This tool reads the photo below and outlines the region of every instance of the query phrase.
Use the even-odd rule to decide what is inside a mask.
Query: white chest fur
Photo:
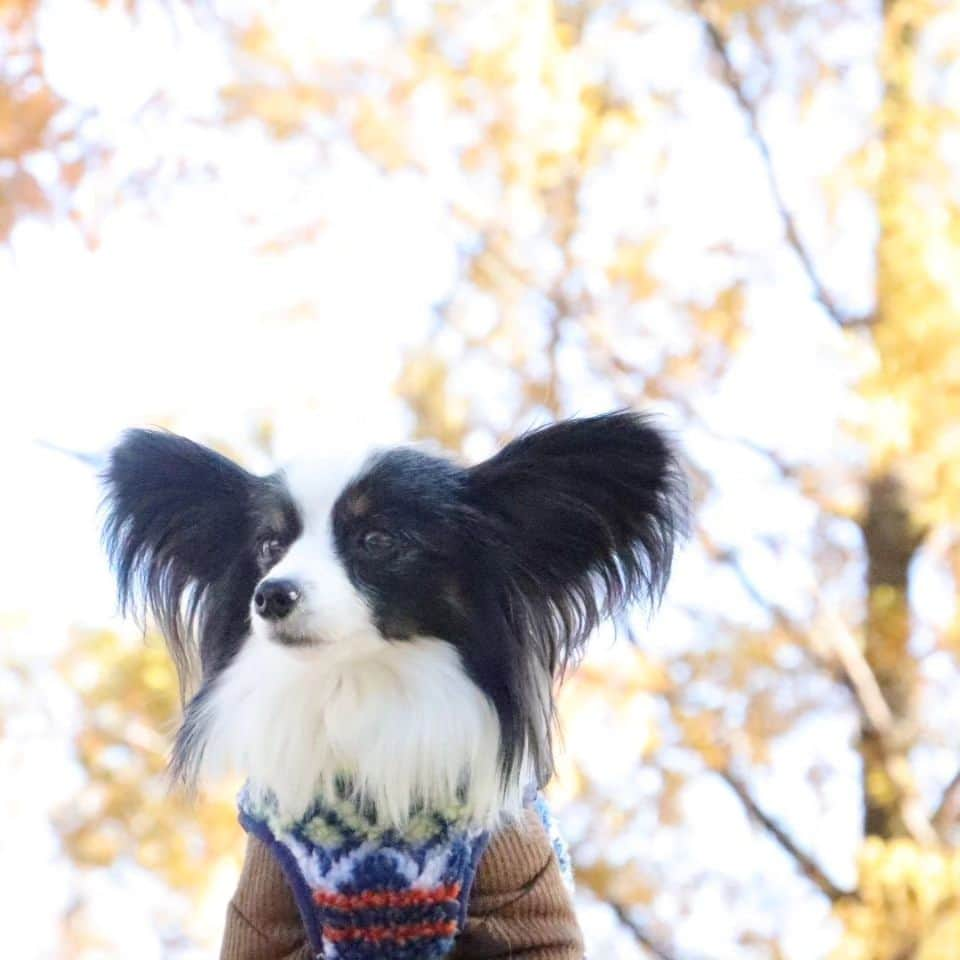
[[[215,777],[234,770],[273,790],[284,813],[297,817],[335,777],[347,773],[364,796],[393,821],[402,821],[412,804],[445,805],[454,798],[459,784],[467,783],[467,804],[477,821],[490,824],[501,814],[519,810],[520,787],[502,792],[498,761],[499,728],[492,704],[466,675],[456,650],[445,642],[426,638],[394,643],[381,642],[361,657],[342,658],[321,647],[302,652],[289,650],[254,634],[217,681],[200,723],[205,730],[202,772]]]

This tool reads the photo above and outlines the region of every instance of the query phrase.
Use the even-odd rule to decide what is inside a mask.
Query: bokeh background
[[[228,783],[191,803],[167,790],[163,769],[177,709],[176,681],[156,638],[120,621],[98,540],[95,465],[122,427],[158,423],[219,446],[255,469],[346,438],[433,438],[473,461],[519,430],[561,416],[627,406],[657,410],[683,446],[692,474],[697,518],[661,613],[632,616],[600,637],[563,694],[564,755],[551,794],[576,857],[579,911],[594,958],[678,960],[938,960],[960,956],[960,634],[955,599],[960,557],[960,7],[947,0],[483,0],[327,0],[0,0],[0,809],[0,930],[4,954],[25,958],[213,957],[242,847]]]

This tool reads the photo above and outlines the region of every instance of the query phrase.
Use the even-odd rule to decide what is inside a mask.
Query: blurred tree
[[[68,856],[80,867],[93,870],[130,862],[151,871],[195,904],[206,896],[211,877],[222,864],[238,869],[242,845],[232,793],[205,795],[201,804],[168,786],[169,733],[175,726],[180,706],[175,670],[159,638],[130,642],[107,630],[78,633],[59,665],[60,672],[78,696],[81,719],[75,739],[77,759],[84,773],[81,789],[58,814],[58,827]],[[71,944],[83,937],[85,905],[82,899],[74,905],[65,935]]]
[[[952,956],[960,917],[956,848],[960,777],[943,784],[934,801],[922,791],[915,765],[926,747],[957,749],[952,731],[932,728],[926,657],[956,651],[948,629],[921,651],[909,593],[913,563],[920,553],[956,570],[959,370],[957,172],[950,158],[958,120],[948,100],[957,53],[956,10],[931,0],[887,0],[879,12],[857,3],[693,2],[666,12],[656,4],[528,1],[485,11],[440,2],[427,11],[386,2],[376,10],[388,41],[371,60],[287,59],[267,14],[238,32],[239,82],[225,93],[237,117],[255,116],[284,138],[346,135],[388,174],[411,171],[441,185],[463,262],[462,282],[439,308],[431,341],[411,354],[398,388],[415,414],[418,432],[475,455],[518,427],[589,404],[658,402],[697,430],[712,432],[701,404],[753,333],[745,312],[759,271],[731,237],[687,236],[655,189],[672,161],[672,144],[691,107],[685,89],[630,84],[625,74],[651,49],[642,40],[668,20],[699,27],[708,63],[738,109],[762,175],[753,203],[770,205],[822,317],[841,330],[860,369],[858,413],[832,463],[804,463],[750,441],[713,436],[768,460],[776,479],[815,515],[807,581],[799,605],[754,581],[756,545],[775,563],[792,545],[747,524],[740,540],[700,527],[696,546],[762,613],[763,627],[704,604],[692,611],[698,641],[664,655],[638,643],[633,666],[612,684],[608,671],[587,666],[567,689],[567,715],[616,710],[624,724],[644,699],[651,730],[636,762],[657,772],[660,818],[655,826],[643,809],[650,797],[606,793],[576,755],[565,780],[590,816],[578,844],[581,877],[651,954],[682,956],[683,923],[657,919],[665,891],[690,898],[703,878],[681,880],[620,852],[632,823],[662,832],[682,823],[686,785],[715,775],[842,921],[835,956],[874,960]],[[825,234],[817,209],[804,225],[787,196],[762,119],[767,100],[789,98],[800,121],[864,63],[845,62],[829,46],[851,26],[881,39],[869,53],[879,95],[857,118],[863,137],[818,185],[820,211],[837,207],[844,189],[873,203],[877,233],[873,303],[861,313],[846,309],[817,264],[833,246],[827,235],[816,252],[806,236]],[[755,796],[777,742],[815,715],[854,716],[862,813],[855,883],[840,885],[814,855],[815,837],[798,836]],[[744,917],[736,937],[745,955],[783,956],[782,932]],[[643,199],[623,198],[632,218],[605,207],[604,178],[621,185],[629,163]],[[693,268],[715,267],[697,282],[663,268],[668,245],[680,244]],[[724,492],[707,461],[694,460],[699,502],[706,507]],[[837,744],[831,743],[808,777],[828,796]],[[448,134],[439,146],[429,127]]]
[[[79,215],[75,202],[76,190],[86,174],[108,162],[109,148],[97,136],[90,114],[66,101],[51,84],[39,35],[40,3],[36,0],[3,0],[0,4],[0,244],[6,242],[16,221],[25,216],[52,216],[74,219],[92,237]]]
[[[125,857],[161,874],[175,888],[197,894],[203,890],[210,865],[221,857],[235,858],[238,849],[235,810],[232,797],[207,799],[203,804],[193,804],[180,793],[167,791],[166,770],[170,746],[165,733],[173,728],[180,706],[175,672],[165,650],[157,638],[145,644],[132,644],[105,630],[78,636],[65,656],[60,669],[81,698],[86,720],[77,737],[77,757],[88,775],[81,793],[62,814],[60,826],[69,854],[79,863],[103,866]]]
[[[567,685],[563,706],[571,742],[560,783],[582,884],[606,904],[643,953],[661,958],[801,956],[786,921],[797,906],[836,925],[829,949],[840,960],[937,960],[955,955],[960,932],[960,776],[941,775],[945,762],[960,757],[948,692],[957,683],[958,628],[926,616],[916,571],[927,566],[953,591],[960,572],[960,364],[957,100],[960,15],[946,0],[890,0],[813,4],[792,0],[623,0],[518,0],[481,4],[382,2],[370,5],[365,39],[337,50],[285,22],[283,4],[220,11],[234,78],[221,92],[227,128],[259,127],[322,170],[337,149],[352,149],[397,183],[418,179],[444,201],[446,234],[460,256],[460,280],[438,307],[429,340],[410,353],[398,384],[418,432],[475,457],[534,420],[605,406],[656,404],[685,428],[701,517],[685,572],[709,571],[719,590],[677,594],[676,636],[589,661]],[[81,690],[85,713],[77,750],[90,778],[87,799],[63,821],[70,850],[80,863],[104,863],[129,854],[189,890],[198,864],[228,848],[226,810],[188,811],[155,795],[162,750],[152,731],[173,706],[173,688],[153,650],[131,652],[106,635],[92,635],[63,665]],[[35,35],[36,4],[0,3],[0,240],[18,215],[49,209],[57,190],[35,170],[37,156],[55,156],[65,185],[79,177],[77,124],[46,81]],[[774,430],[758,438],[712,411],[752,347],[772,329],[792,343],[808,340],[853,370],[838,444],[811,455]],[[757,861],[705,867],[691,825],[708,805],[721,832],[737,819],[722,805],[733,803],[770,843],[772,867],[757,874]],[[577,729],[635,731],[620,755],[629,767],[609,776],[575,735]],[[727,939],[706,951],[696,936],[698,904],[712,896],[728,910]],[[268,245],[268,256],[311,241],[320,227],[305,219]],[[752,514],[751,492],[763,487],[789,521]],[[789,746],[810,729],[819,731],[813,752]],[[812,815],[793,803],[806,790],[821,804]],[[841,837],[834,816],[840,806],[855,811]],[[83,682],[83,662],[108,666]],[[717,174],[740,165],[747,171],[735,182]],[[770,315],[771,287],[787,317]],[[663,61],[664,48],[683,60],[681,68]]]

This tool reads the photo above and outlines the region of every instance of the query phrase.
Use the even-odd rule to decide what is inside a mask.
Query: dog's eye
[[[263,564],[273,564],[282,554],[284,550],[282,542],[277,537],[268,537],[259,541],[257,549],[258,560]]]
[[[372,530],[363,535],[361,541],[361,545],[364,551],[373,556],[378,556],[388,553],[393,547],[395,542],[393,537],[389,534],[383,531],[377,530]]]

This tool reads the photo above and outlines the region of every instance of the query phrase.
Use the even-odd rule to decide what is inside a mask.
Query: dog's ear
[[[183,694],[192,670],[196,620],[210,619],[246,619],[246,607],[227,610],[209,603],[208,593],[240,576],[256,578],[249,551],[253,535],[251,499],[255,486],[263,481],[211,449],[169,432],[150,430],[130,430],[112,452],[103,476],[105,516],[103,538],[116,576],[122,609],[141,615],[149,609],[163,634],[177,667]]]
[[[496,553],[506,558],[510,582],[526,608],[525,616],[543,624],[549,636],[546,665],[552,670],[561,667],[599,621],[634,600],[658,601],[668,580],[676,538],[685,530],[687,519],[687,481],[669,441],[649,418],[627,411],[565,421],[530,432],[513,441],[495,456],[469,470],[467,486],[469,503],[494,525],[485,524],[503,547]]]

